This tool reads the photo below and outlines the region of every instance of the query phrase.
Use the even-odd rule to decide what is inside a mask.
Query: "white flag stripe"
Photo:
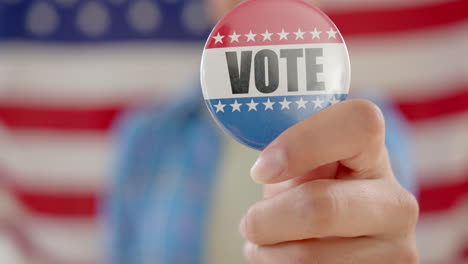
[[[359,11],[369,9],[393,9],[408,8],[449,2],[455,0],[410,0],[412,1],[404,0],[381,0],[377,1],[373,0],[355,0],[351,1],[347,0],[328,0],[320,3],[321,7],[326,11],[344,10],[348,11],[359,10]]]
[[[25,213],[25,209],[17,200],[7,189],[2,187],[1,189],[0,187],[0,221],[4,221],[5,219],[9,219],[18,217],[24,214]]]
[[[204,60],[201,64],[205,66],[201,73],[201,81],[203,85],[203,91],[205,99],[233,98],[263,96],[281,96],[294,95],[317,94],[341,94],[349,92],[345,89],[349,87],[350,77],[349,61],[347,59],[347,54],[346,47],[340,43],[329,43],[327,44],[307,44],[285,45],[263,46],[210,49],[204,50]],[[305,81],[299,82],[298,87],[299,92],[288,92],[287,65],[286,59],[279,58],[281,49],[303,49],[305,48],[323,48],[323,78],[326,87],[326,91],[307,91]],[[255,79],[254,75],[255,71],[253,61],[256,53],[264,49],[273,50],[278,56],[279,60],[279,86],[277,91],[269,94],[262,93],[257,90],[255,86]],[[240,67],[241,51],[253,51],[249,91],[249,94],[233,94],[229,74],[225,52],[237,52],[237,59],[238,67]],[[305,60],[304,56],[297,59],[298,65],[298,80],[306,80],[305,65]]]
[[[22,216],[18,218],[2,219],[1,221],[7,224],[12,224],[20,227],[21,232],[25,235],[32,244],[33,248],[46,255],[52,257],[52,259],[66,260],[66,263],[94,263],[100,259],[103,253],[102,242],[102,238],[98,235],[100,234],[98,225],[93,221],[70,222],[63,220],[58,220],[47,218]]]
[[[418,176],[420,180],[426,183],[432,182],[436,183],[441,181],[440,177],[444,177],[443,182],[460,180],[461,177],[466,177],[466,172],[468,172],[468,165],[466,160],[468,156],[468,148],[460,146],[468,141],[468,111],[451,116],[445,116],[439,119],[435,119],[420,123],[412,128],[410,138],[414,148],[415,166],[418,170]],[[439,173],[445,173],[441,176]]]
[[[435,96],[450,93],[450,88],[455,88],[447,84],[468,82],[468,53],[465,49],[468,45],[468,21],[451,27],[441,27],[433,31],[403,33],[396,35],[381,36],[377,38],[358,38],[348,39],[352,70],[352,91],[358,91],[362,89],[377,88],[392,89],[392,93],[402,98],[410,98],[426,96]]]
[[[421,263],[425,263],[431,261],[430,263],[434,263],[438,261],[441,263],[447,263],[447,260],[453,259],[455,255],[458,256],[461,251],[467,244],[466,238],[468,237],[468,225],[466,224],[468,221],[468,197],[464,197],[466,198],[450,211],[433,215],[424,215],[417,227],[417,243],[421,258]]]
[[[31,262],[26,261],[26,258],[20,250],[16,245],[17,241],[12,238],[14,237],[9,236],[9,234],[0,230],[0,263],[23,264],[27,264],[27,263],[31,264]]]
[[[110,161],[112,152],[109,137],[95,133],[80,133],[46,132],[30,130],[23,131],[19,130],[9,136],[4,133],[0,134],[0,159],[4,167],[13,179],[22,186],[40,189],[44,188],[59,191],[101,190],[104,185],[109,173]]]
[[[202,46],[196,45],[188,45],[134,44],[109,45],[84,47],[55,45],[50,47],[44,46],[11,43],[0,45],[0,73],[0,97],[11,100],[32,101],[36,104],[43,102],[47,104],[78,105],[88,105],[92,103],[110,103],[149,94],[173,94],[187,89],[188,81],[192,79],[196,80],[198,76]]]
[[[57,220],[49,218],[43,218],[35,216],[35,217],[27,219],[23,225],[24,230],[36,246],[49,255],[55,256],[59,259],[71,260],[83,263],[93,262],[100,259],[103,254],[102,241],[97,223],[94,221],[75,221]]]

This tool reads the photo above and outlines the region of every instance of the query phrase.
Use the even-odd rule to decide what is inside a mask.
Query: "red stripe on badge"
[[[16,104],[6,104],[0,103],[0,122],[9,127],[15,129],[22,129],[35,128],[53,130],[91,130],[104,131],[108,130],[117,114],[120,113],[125,106],[123,105],[102,106],[79,108],[81,107],[71,107],[63,106],[59,107],[53,106],[39,106]]]
[[[454,208],[457,204],[461,200],[468,197],[468,173],[467,171],[465,177],[460,180],[455,182],[445,183],[443,182],[444,173],[440,173],[441,181],[436,184],[425,185],[424,183],[421,184],[419,194],[419,202],[421,213],[435,213],[448,210]]]
[[[281,45],[320,43],[343,43],[343,40],[335,25],[323,12],[311,5],[301,0],[280,1],[260,0],[254,1],[247,1],[239,5],[224,17],[214,28],[206,44],[206,49],[234,47]]]
[[[468,110],[468,84],[460,85],[460,88],[454,90],[454,92],[433,98],[426,98],[419,100],[416,99],[412,101],[396,101],[397,106],[408,120],[412,122],[417,122],[440,117],[443,116],[460,113]]]
[[[424,5],[407,8],[366,10],[358,11],[329,12],[329,15],[341,31],[344,37],[353,36],[391,33],[418,30],[423,30],[429,28],[457,23],[462,21],[468,19],[468,0],[456,0],[438,3],[430,5]]]

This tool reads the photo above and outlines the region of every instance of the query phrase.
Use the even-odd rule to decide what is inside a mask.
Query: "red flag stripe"
[[[454,92],[433,98],[425,98],[421,100],[407,101],[397,101],[396,103],[398,108],[399,108],[409,121],[414,122],[424,121],[430,119],[461,112],[468,110],[468,84],[460,85],[459,89],[452,89]]]
[[[70,107],[61,107],[33,106],[17,104],[0,105],[0,122],[9,127],[14,128],[23,129],[34,128],[56,130],[72,130],[103,131],[108,130],[112,122],[116,116],[125,106],[119,105],[99,107],[76,108]]]
[[[349,36],[390,33],[418,30],[460,22],[468,18],[468,0],[457,0],[429,5],[424,5],[407,8],[382,9],[355,11],[350,12],[348,11],[332,11],[328,12],[329,15],[341,31],[345,38]]]
[[[465,172],[465,177],[460,177],[461,181],[452,182],[444,184],[442,179],[438,184],[432,185],[424,185],[424,183],[421,184],[419,194],[419,202],[421,213],[435,213],[444,211],[449,210],[455,207],[458,203],[460,201],[465,198],[468,198],[468,171]],[[440,178],[443,179],[444,173],[440,173]]]
[[[96,191],[68,192],[62,188],[58,192],[55,188],[50,191],[41,189],[42,190],[36,190],[32,187],[24,187],[17,183],[11,175],[11,173],[2,169],[0,172],[0,185],[18,201],[26,210],[39,214],[57,217],[76,218],[94,218],[97,213],[98,195]],[[69,187],[73,190],[73,186]]]
[[[81,193],[77,194],[61,192],[62,193],[55,193],[37,192],[33,190],[27,190],[19,188],[12,188],[10,191],[23,206],[32,212],[39,214],[57,217],[76,218],[94,218],[97,214],[98,195],[95,193]]]
[[[468,237],[466,243],[465,241],[465,246],[462,251],[461,254],[461,258],[465,260],[468,260]]]

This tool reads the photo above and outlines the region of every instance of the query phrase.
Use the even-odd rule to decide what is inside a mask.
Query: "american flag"
[[[98,217],[99,197],[105,190],[110,168],[111,144],[109,130],[114,119],[126,106],[146,100],[165,100],[183,89],[184,84],[197,77],[201,50],[210,28],[202,0],[0,0],[0,257],[0,263],[100,263],[103,250]],[[322,6],[344,35],[351,55],[352,71],[351,92],[369,93],[391,97],[410,123],[411,140],[418,174],[421,220],[418,229],[418,241],[422,262],[430,264],[468,263],[468,0],[327,0]]]
[[[107,185],[110,173],[111,143],[110,131],[113,121],[124,108],[146,100],[163,102],[173,94],[178,93],[197,78],[201,49],[211,28],[203,1],[102,0],[1,0],[0,5],[0,133],[0,263],[99,263],[102,257],[103,247],[101,231],[97,221],[99,200]]]

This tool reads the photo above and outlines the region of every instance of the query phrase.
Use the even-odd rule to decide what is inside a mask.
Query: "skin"
[[[247,259],[254,264],[372,264],[401,263],[410,264],[419,263],[415,240],[415,227],[418,217],[418,205],[416,199],[398,183],[393,173],[384,141],[385,135],[385,127],[383,115],[378,107],[369,101],[359,99],[342,102],[325,109],[290,128],[281,135],[262,152],[251,170],[251,176],[255,181],[264,185],[264,199],[251,206],[241,221],[240,232],[246,241],[244,253]],[[218,19],[235,5],[238,1],[220,0],[208,0],[213,14]]]

